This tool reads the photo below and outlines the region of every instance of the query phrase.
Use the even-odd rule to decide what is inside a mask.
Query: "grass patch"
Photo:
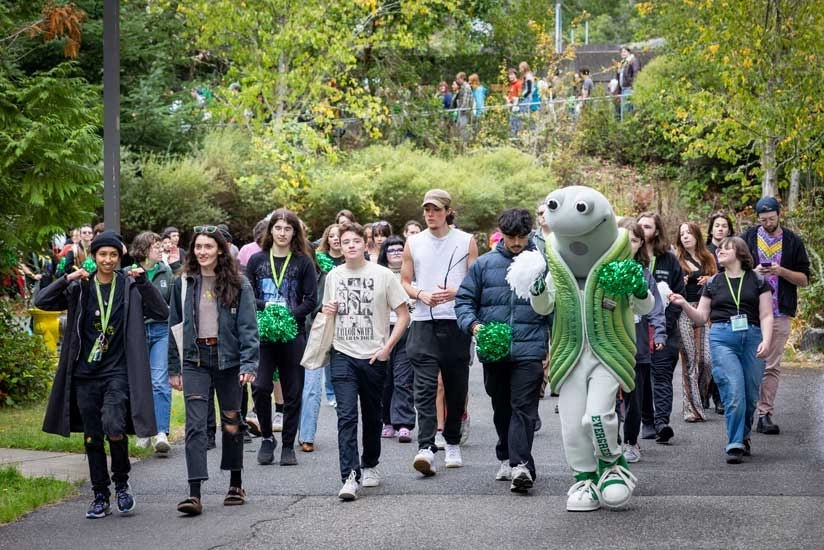
[[[84,453],[82,433],[74,433],[68,438],[42,432],[42,424],[46,407],[46,401],[38,404],[14,408],[0,408],[0,448],[12,448],[38,450],[57,452],[67,452]],[[183,437],[185,422],[184,400],[181,392],[173,391],[171,423],[171,437],[173,441]],[[145,458],[154,452],[150,449],[140,449],[135,446],[136,437],[130,438],[130,455],[139,458]]]
[[[71,483],[50,478],[26,478],[14,467],[0,468],[0,525],[14,521],[38,507],[60,500],[76,492],[76,486]]]

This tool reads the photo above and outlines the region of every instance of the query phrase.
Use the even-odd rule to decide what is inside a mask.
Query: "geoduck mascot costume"
[[[546,198],[546,220],[553,234],[547,240],[546,259],[538,252],[524,252],[517,257],[507,274],[510,285],[519,296],[530,297],[533,308],[539,314],[555,313],[551,339],[549,380],[552,391],[559,394],[559,410],[565,454],[576,480],[568,492],[567,511],[592,511],[601,507],[620,508],[629,502],[637,479],[629,470],[618,441],[618,420],[616,412],[616,398],[619,387],[628,392],[634,388],[635,327],[633,314],[644,315],[652,309],[654,300],[646,285],[640,264],[634,263],[627,230],[618,228],[609,201],[596,190],[582,186],[571,186],[553,191]]]

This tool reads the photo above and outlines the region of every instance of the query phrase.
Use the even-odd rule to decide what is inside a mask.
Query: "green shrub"
[[[362,223],[386,218],[398,231],[409,219],[421,219],[421,201],[428,188],[443,188],[451,193],[459,227],[468,231],[486,231],[493,227],[501,210],[511,207],[524,207],[533,210],[537,202],[555,188],[555,179],[547,168],[538,165],[532,156],[507,147],[444,159],[413,148],[410,144],[396,147],[373,146],[354,153],[343,162],[319,166],[312,176],[312,186],[307,190],[305,211],[301,213],[314,234],[319,236],[326,224],[333,222],[335,213],[342,208],[351,209]]]
[[[13,303],[6,300],[0,300],[0,406],[13,406],[42,400],[47,395],[55,370],[55,356],[47,350],[41,336],[30,336],[25,328],[20,326],[19,321],[13,310]]]

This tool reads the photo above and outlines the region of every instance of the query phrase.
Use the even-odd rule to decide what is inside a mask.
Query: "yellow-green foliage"
[[[339,209],[347,208],[353,211],[361,222],[388,219],[397,229],[410,219],[421,219],[421,200],[428,189],[441,188],[451,192],[458,225],[468,231],[488,230],[493,228],[499,211],[509,207],[523,207],[531,209],[556,186],[547,168],[537,165],[533,157],[511,148],[503,148],[445,160],[407,146],[373,146],[357,152],[340,164],[320,166],[313,175],[311,186],[306,195],[305,218],[317,235],[327,223],[333,222],[334,215]]]

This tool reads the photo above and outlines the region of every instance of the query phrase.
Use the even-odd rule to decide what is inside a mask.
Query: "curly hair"
[[[146,231],[137,235],[132,242],[129,252],[130,254],[137,263],[142,263],[147,259],[152,246],[156,243],[161,241],[160,236],[156,233],[150,231]]]
[[[185,259],[184,274],[195,276],[199,274],[201,269],[195,253],[195,244],[198,237],[205,237],[214,240],[217,244],[219,252],[215,269],[216,278],[214,291],[217,298],[225,307],[230,308],[234,306],[240,292],[242,279],[236,261],[232,256],[228,242],[220,231],[216,230],[211,233],[195,233],[190,241]]]

